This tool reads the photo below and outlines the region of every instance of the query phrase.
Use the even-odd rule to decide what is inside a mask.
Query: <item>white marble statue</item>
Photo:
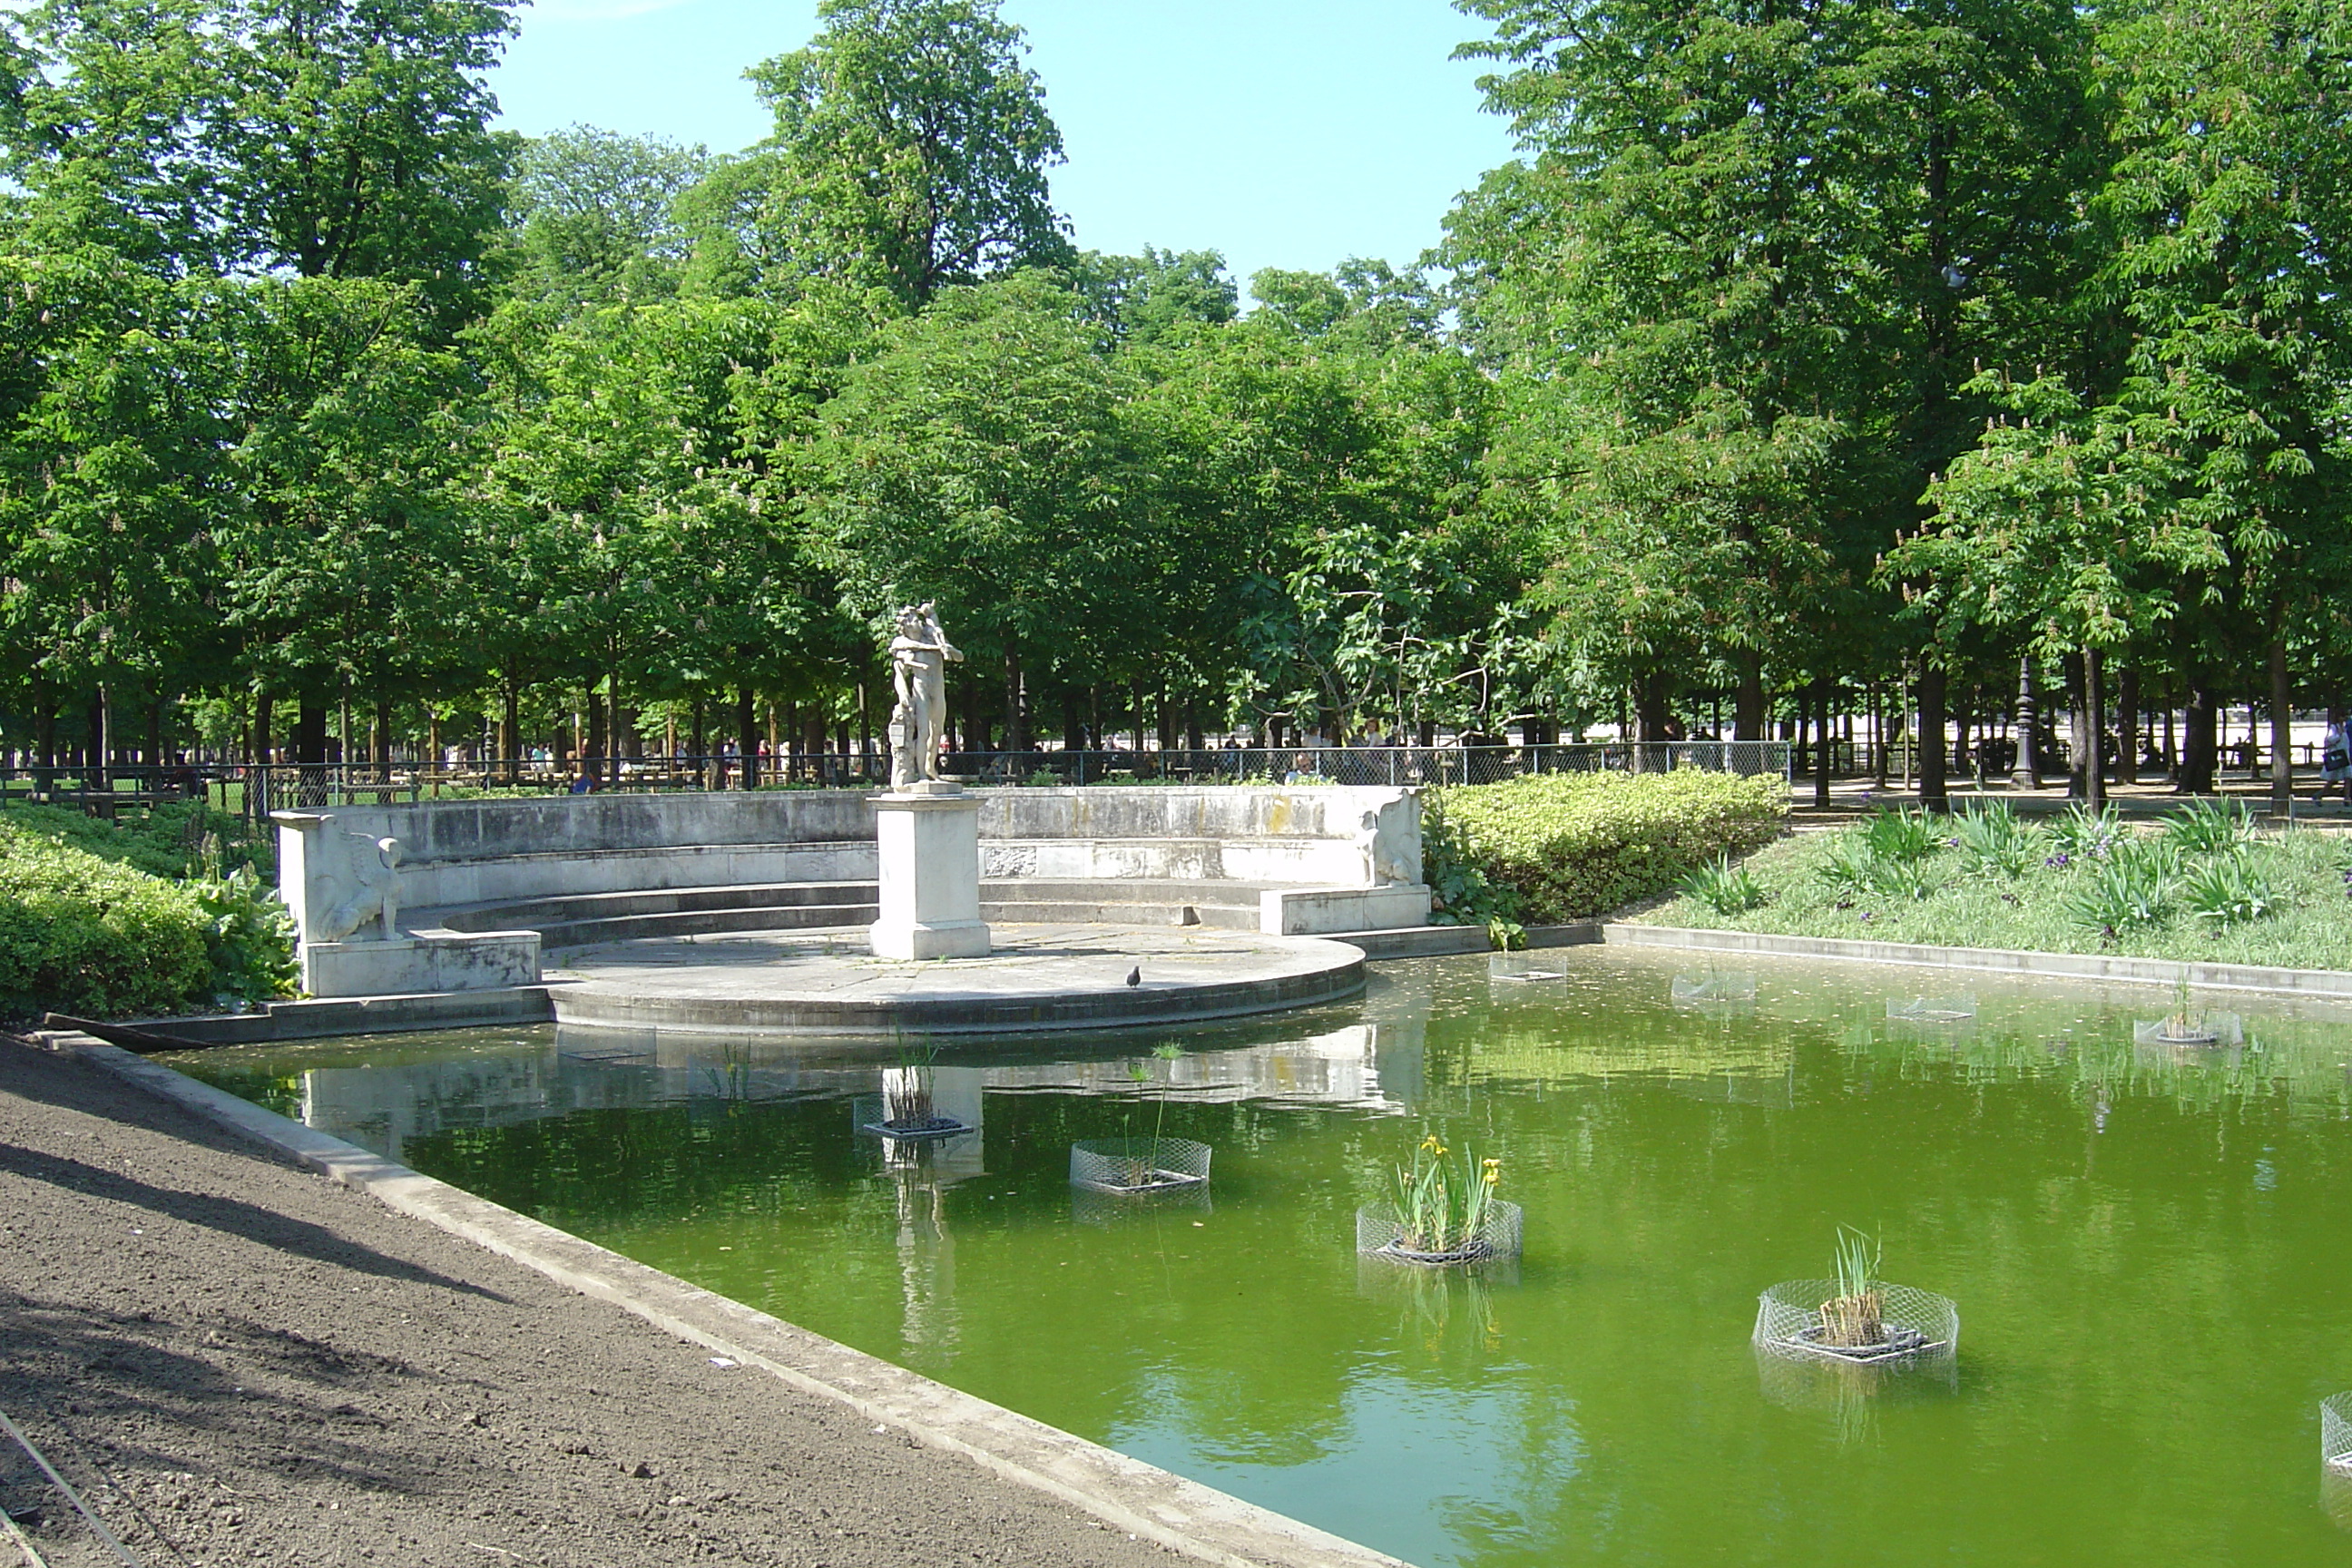
[[[944,672],[946,662],[962,662],[963,654],[948,642],[932,602],[898,611],[898,633],[889,645],[896,703],[890,721],[893,786],[903,789],[939,777],[940,751],[947,713]]]

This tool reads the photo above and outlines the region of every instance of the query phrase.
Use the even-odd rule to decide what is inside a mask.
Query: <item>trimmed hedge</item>
[[[1692,869],[1727,854],[1745,855],[1780,837],[1787,823],[1790,792],[1783,779],[1681,769],[1668,773],[1561,773],[1534,774],[1496,784],[1433,791],[1426,844],[1436,852],[1425,871],[1447,912],[1462,921],[1504,920],[1542,925],[1591,918],[1671,889]],[[1481,886],[1500,895],[1499,904],[1479,909]]]
[[[49,1010],[103,1018],[168,1014],[289,992],[293,977],[290,921],[273,892],[248,868],[183,881],[167,879],[17,825],[11,815],[0,815],[0,1017],[24,1017]]]

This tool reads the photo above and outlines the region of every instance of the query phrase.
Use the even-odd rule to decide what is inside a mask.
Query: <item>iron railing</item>
[[[0,765],[0,805],[35,802],[80,807],[100,816],[176,802],[196,802],[259,821],[274,810],[401,804],[437,798],[741,788],[740,759],[723,756],[606,759],[587,773],[539,760],[454,763],[247,763]],[[1451,786],[1495,783],[1531,773],[1598,771],[1654,773],[1686,768],[1788,777],[1791,749],[1783,741],[1421,747],[1231,747],[1170,751],[1053,750],[946,753],[943,772],[983,787],[1181,783]],[[829,752],[760,759],[759,787],[851,788],[887,785],[890,767],[886,754]]]

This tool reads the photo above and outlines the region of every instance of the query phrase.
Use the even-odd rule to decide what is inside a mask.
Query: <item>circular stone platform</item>
[[[1059,1031],[1217,1018],[1311,1005],[1357,995],[1365,985],[1363,953],[1342,942],[1206,928],[1044,925],[992,926],[993,951],[987,958],[900,961],[876,958],[866,949],[864,931],[778,931],[645,940],[566,952],[548,977],[558,1024],[741,1035],[863,1033],[902,1028],[934,1033]]]

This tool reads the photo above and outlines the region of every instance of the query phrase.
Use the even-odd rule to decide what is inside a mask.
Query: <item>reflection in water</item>
[[[1448,1363],[1465,1352],[1474,1360],[1498,1353],[1504,1349],[1502,1321],[1496,1310],[1496,1292],[1517,1286],[1520,1268],[1516,1258],[1445,1270],[1403,1267],[1359,1254],[1357,1289],[1366,1300],[1389,1305],[1397,1311],[1397,1343],[1416,1348],[1429,1363]]]
[[[2352,1533],[2352,1471],[2335,1466],[2322,1465],[2319,1505],[2336,1528],[2347,1533]]]
[[[2351,1382],[2352,1303],[2340,1289],[2340,1193],[2352,1186],[2352,1033],[2340,1008],[2247,1005],[2242,1047],[2187,1051],[2136,1047],[2130,1025],[2152,995],[1972,980],[1973,1019],[1899,1016],[1955,989],[1938,975],[1753,961],[1754,1001],[1675,1007],[1672,955],[1570,949],[1559,982],[1494,985],[1481,958],[1381,966],[1361,1004],[1214,1028],[943,1045],[935,1104],[976,1131],[936,1144],[892,1145],[856,1131],[849,1101],[883,1093],[888,1042],[769,1043],[541,1029],[209,1051],[181,1061],[214,1081],[752,1305],[1431,1568],[1727,1563],[1781,1568],[1912,1560],[2116,1565],[2182,1560],[2181,1542],[2211,1543],[2204,1560],[2303,1568],[2342,1562],[2343,1478],[2311,1498],[2306,1423],[2313,1393]],[[1969,1317],[1968,1367],[1759,1363],[1745,1345],[1759,1284],[1801,1271],[1831,1224],[1866,1225]],[[1360,1263],[1348,1220],[1424,1129],[1444,1129],[1504,1158],[1528,1227],[1519,1268],[1465,1276]],[[1184,1046],[1166,1091],[1166,1132],[1215,1147],[1217,1186],[1137,1200],[1072,1190],[1067,1152],[1159,1112],[1126,1071],[1163,1042]]]
[[[1197,1217],[1213,1213],[1213,1189],[1205,1183],[1174,1186],[1131,1194],[1113,1194],[1076,1184],[1070,1185],[1069,1216],[1077,1223],[1097,1226],[1163,1221],[1171,1217]]]
[[[945,1206],[947,1190],[965,1174],[978,1174],[976,1146],[971,1171],[956,1171],[941,1157],[947,1150],[937,1142],[881,1139],[881,1174],[893,1187],[901,1313],[899,1342],[904,1350],[944,1359],[956,1344],[958,1318],[955,1300],[955,1246]],[[974,1137],[952,1142],[980,1144]]]

